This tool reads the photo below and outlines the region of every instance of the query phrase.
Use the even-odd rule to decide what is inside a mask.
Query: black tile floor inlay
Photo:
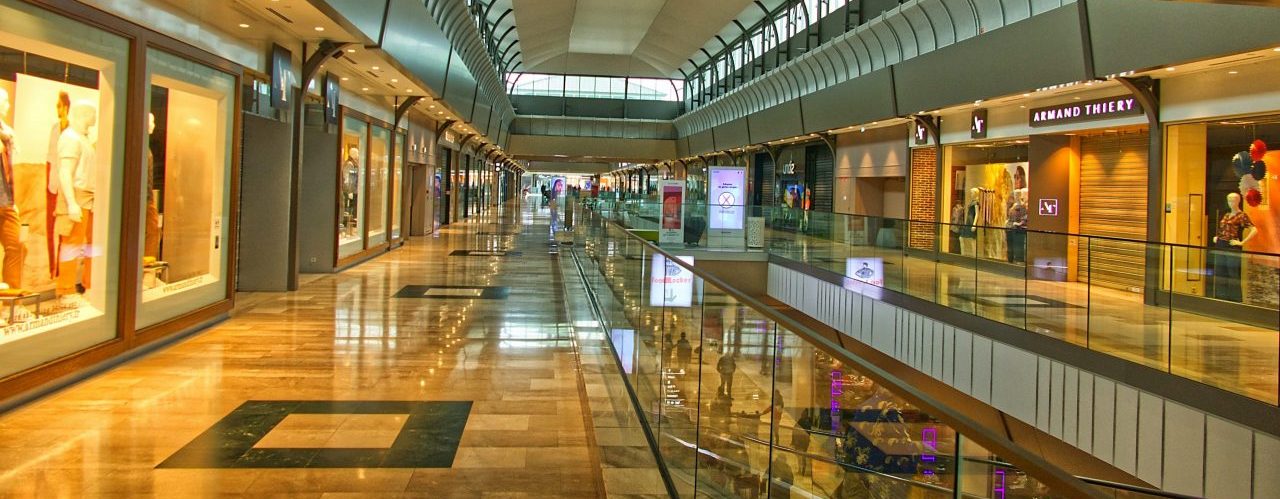
[[[403,288],[392,297],[399,298],[434,299],[468,299],[505,300],[509,294],[509,287],[485,287],[430,285],[408,285]]]
[[[166,460],[156,468],[451,468],[472,405],[470,401],[402,402],[397,401],[247,401]],[[294,414],[331,414],[346,415],[407,414],[406,422],[389,448],[254,448],[256,444],[287,417]]]
[[[476,257],[518,257],[522,255],[522,253],[518,251],[494,250],[455,250],[448,255],[451,256]]]

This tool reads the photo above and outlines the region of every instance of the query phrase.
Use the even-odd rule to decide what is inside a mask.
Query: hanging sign
[[[971,124],[971,138],[978,139],[987,138],[987,109],[979,109],[973,111],[971,114],[970,126]]]
[[[291,90],[293,77],[292,70],[292,55],[289,50],[277,44],[273,44],[271,56],[272,74],[272,79],[270,87],[271,97],[271,107],[278,109],[290,109],[289,94]]]
[[[327,73],[324,79],[323,93],[324,103],[324,112],[325,122],[331,124],[337,124],[339,120],[340,85],[337,77],[332,73]]]
[[[1040,127],[1087,121],[1091,121],[1143,114],[1142,106],[1131,96],[1116,96],[1105,98],[1031,109],[1029,113],[1029,124],[1033,127]]]
[[[661,215],[659,231],[659,244],[676,243],[682,243],[684,234],[683,228],[684,212],[683,206],[684,188],[684,180],[661,180],[658,187],[661,198]]]
[[[914,137],[916,145],[926,145],[929,141],[928,129],[922,124],[917,121],[914,125]]]

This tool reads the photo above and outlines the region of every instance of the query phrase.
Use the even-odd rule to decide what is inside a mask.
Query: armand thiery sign
[[[1133,96],[1126,95],[1031,109],[1029,115],[1029,124],[1033,127],[1040,127],[1087,121],[1092,121],[1124,116],[1139,115],[1143,113],[1142,107]]]

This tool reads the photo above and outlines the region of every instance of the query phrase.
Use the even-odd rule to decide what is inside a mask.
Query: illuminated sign
[[[746,175],[745,168],[739,167],[710,167],[709,172],[709,228],[713,230],[740,230],[744,229],[745,213],[745,185]]]
[[[684,180],[661,180],[659,184],[659,191],[661,198],[661,213],[659,229],[659,242],[663,244],[670,243],[679,243],[683,241],[683,221],[684,215],[683,210]]]
[[[1029,113],[1030,126],[1039,127],[1136,115],[1141,115],[1143,111],[1140,105],[1133,96],[1119,96],[1031,109]]]
[[[970,120],[971,130],[971,138],[979,139],[987,137],[987,109],[980,109],[972,111]]]
[[[1057,199],[1040,199],[1038,203],[1039,211],[1039,215],[1044,216],[1057,216],[1059,213],[1059,205]]]
[[[929,134],[927,128],[921,123],[917,122],[915,126],[914,136],[916,145],[924,145],[928,143]]]
[[[670,307],[689,308],[692,304],[694,274],[684,267],[666,259],[665,255],[655,254],[652,260],[650,279],[651,283],[650,292],[650,307]],[[690,265],[694,265],[694,258],[690,256],[678,256],[677,258]]]
[[[855,280],[875,286],[880,287],[884,287],[883,258],[848,258],[846,262],[846,276]]]

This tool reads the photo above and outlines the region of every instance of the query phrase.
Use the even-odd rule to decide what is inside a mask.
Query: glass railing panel
[[[1025,272],[1026,321],[1024,327],[1029,331],[1083,346],[1087,346],[1088,294],[1088,274],[1080,269],[1079,262],[1087,257],[1087,245],[1081,237],[1061,234],[1026,232],[1027,254]]]
[[[1088,247],[1086,257],[1078,263],[1089,278],[1088,345],[1090,349],[1162,370],[1167,370],[1170,308],[1155,303],[1146,296],[1144,283],[1147,275],[1160,275],[1162,268],[1157,247],[1144,243],[1088,236],[1083,243]],[[1156,250],[1153,258],[1147,250]]]
[[[995,227],[979,229],[976,240],[980,258],[976,258],[974,264],[977,270],[974,274],[975,288],[973,293],[964,295],[960,299],[971,301],[976,315],[992,320],[1018,327],[1025,327],[1028,304],[1026,292],[1025,244],[1025,231]]]
[[[962,497],[979,499],[1034,498],[1054,498],[1063,496],[1055,494],[1048,486],[1014,466],[1005,462],[1000,458],[972,440],[961,438],[957,473]]]
[[[1280,256],[1247,253],[1231,249],[1180,248],[1173,252],[1173,280],[1185,279],[1185,274],[1197,274],[1202,280],[1206,296],[1199,302],[1187,300],[1188,306],[1174,308],[1171,312],[1171,331],[1169,350],[1169,365],[1172,373],[1274,404],[1278,401],[1280,342],[1275,324],[1278,319],[1275,303],[1280,269]],[[1198,271],[1189,266],[1196,263],[1203,265]],[[1178,300],[1181,296],[1173,295],[1170,300]]]
[[[657,438],[659,449],[681,495],[692,496],[694,492],[697,460],[697,431],[700,409],[704,403],[699,385],[701,359],[700,354],[704,351],[703,338],[705,334],[703,316],[704,300],[715,296],[696,292],[704,287],[702,281],[684,267],[663,261],[663,255],[656,255],[655,259],[665,268],[666,280],[660,285],[654,285],[655,290],[662,287],[663,293],[660,298],[663,314],[661,318],[661,377],[662,401],[657,419],[660,430]],[[655,263],[653,273],[657,274],[659,265]]]
[[[722,291],[707,285],[703,310],[704,338],[701,369],[702,398],[707,401],[699,421],[698,438],[700,453],[697,481],[699,493],[713,495],[755,496],[768,478],[771,434],[767,416],[771,409],[775,335],[773,323],[751,309],[740,304]]]

